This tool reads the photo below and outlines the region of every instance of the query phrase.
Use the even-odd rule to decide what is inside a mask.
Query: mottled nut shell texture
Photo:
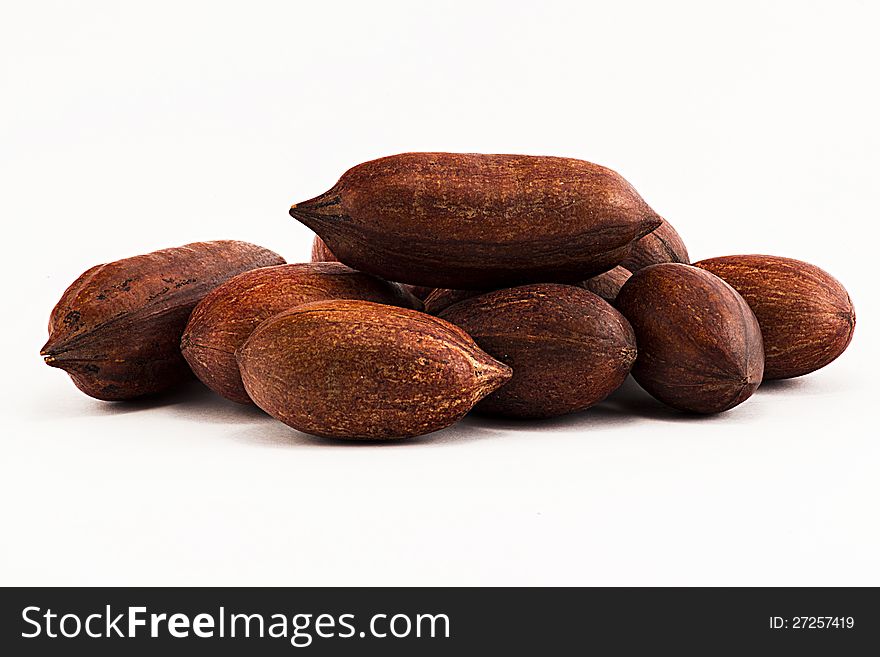
[[[334,255],[320,237],[315,236],[313,241],[311,253],[311,262],[339,262],[338,258]],[[405,284],[401,284],[405,288],[414,296],[423,302],[434,289],[433,287],[428,287]]]
[[[663,219],[661,224],[653,231],[635,242],[629,255],[620,265],[632,272],[654,264],[668,263],[681,263],[686,264],[690,263],[688,251],[681,237],[670,223]]]
[[[695,264],[722,278],[740,293],[755,313],[763,335],[765,360],[764,379],[791,378],[809,373],[825,366],[842,354],[851,341],[856,321],[853,305],[846,290],[835,278],[816,266],[793,259],[763,255],[737,255],[704,260]]]
[[[632,328],[621,314],[598,296],[580,287],[556,284],[536,284],[491,292],[462,301],[447,308],[440,316],[464,329],[487,353],[512,367],[513,375],[510,381],[480,402],[475,409],[490,414],[523,418],[545,418],[583,410],[601,401],[622,384],[636,358],[636,343]]]
[[[100,265],[87,270],[67,289],[51,314],[48,341],[41,351],[47,364],[66,370],[78,388],[90,396],[104,400],[124,400],[163,391],[192,375],[179,349],[180,338],[193,307],[210,291],[233,276],[251,269],[284,263],[284,258],[267,249],[237,240],[194,243]]]
[[[244,386],[255,403],[269,414],[296,429],[319,436],[347,439],[391,439],[422,435],[445,428],[464,416],[475,403],[511,378],[510,369],[484,353],[464,331],[442,320],[416,311],[361,301],[333,301],[304,304],[267,320],[256,329],[237,353]]]
[[[423,305],[401,286],[354,270],[338,262],[321,262],[283,265],[246,272],[228,281],[207,295],[195,308],[181,340],[181,350],[193,371],[207,386],[227,399],[241,403],[251,403],[241,379],[234,353],[261,323],[282,311],[309,302],[333,299],[356,299],[419,309]]]
[[[677,409],[699,413],[716,413],[730,409],[744,401],[756,390],[762,379],[764,361],[760,329],[754,314],[740,295],[724,281],[709,272],[689,265],[669,263],[650,266],[635,273],[623,287],[616,301],[617,307],[630,322],[635,332],[639,353],[631,374],[641,386],[659,400]]]
[[[291,206],[290,214],[316,232],[341,262],[388,279],[416,285],[462,289],[487,289],[532,282],[576,282],[612,268],[628,256],[631,244],[657,227],[661,219],[619,174],[602,166],[571,158],[441,153],[406,153],[364,163],[347,171],[332,189],[316,198]]]

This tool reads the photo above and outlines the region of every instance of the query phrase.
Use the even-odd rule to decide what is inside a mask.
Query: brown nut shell
[[[475,409],[489,414],[523,418],[546,418],[584,410],[601,401],[622,384],[636,358],[635,336],[627,320],[615,309],[595,294],[579,287],[557,284],[536,284],[494,291],[456,303],[442,312],[440,316],[464,329],[487,353],[512,367],[513,375],[510,381],[478,403]]]
[[[313,240],[311,252],[311,262],[338,262],[338,258],[331,251],[320,237],[316,235]]]
[[[614,171],[595,164],[572,158],[442,153],[405,153],[360,164],[346,172],[332,189],[318,197],[292,206],[289,213],[319,234],[339,260],[355,268],[394,280],[416,285],[464,289],[486,289],[531,282],[578,281],[616,266],[629,254],[631,244],[657,227],[661,220],[625,179]]]
[[[606,301],[610,303],[614,302],[620,290],[630,277],[632,272],[622,266],[618,266],[610,270],[595,276],[580,283],[580,286],[592,292]]]
[[[667,263],[650,266],[635,273],[624,286],[617,298],[616,306],[629,321],[635,332],[639,353],[632,371],[633,377],[647,391],[661,401],[677,409],[699,413],[718,413],[732,408],[750,397],[762,380],[764,361],[760,328],[754,314],[740,295],[719,277],[697,267],[676,263]]]
[[[764,379],[780,379],[800,376],[824,367],[843,353],[851,341],[856,321],[853,304],[845,288],[832,276],[816,266],[794,259],[764,255],[735,255],[704,260],[694,264],[723,279],[740,293],[755,313],[763,335],[765,360]]]
[[[210,291],[233,276],[250,269],[283,263],[285,259],[268,249],[244,242],[224,240],[189,244],[92,267],[79,277],[65,292],[51,314],[48,341],[40,352],[47,364],[66,370],[78,388],[90,396],[103,400],[125,400],[163,391],[192,376],[179,348],[180,338],[193,307]]]
[[[632,272],[654,264],[668,263],[681,263],[686,264],[690,262],[687,248],[675,228],[666,220],[662,218],[660,226],[634,243],[631,252],[620,265]]]
[[[221,396],[239,403],[252,403],[243,385],[234,353],[261,323],[282,311],[309,302],[333,299],[356,299],[411,308],[421,309],[422,303],[401,286],[354,270],[338,262],[317,262],[300,264],[289,264],[246,272],[228,281],[211,292],[195,307],[181,339],[181,350],[196,376]]]
[[[245,388],[258,407],[297,430],[320,436],[345,439],[390,439],[423,435],[449,426],[467,413],[475,403],[511,378],[510,368],[486,355],[464,331],[442,320],[420,312],[361,301],[335,300],[306,304],[284,312],[260,324],[237,353]]]

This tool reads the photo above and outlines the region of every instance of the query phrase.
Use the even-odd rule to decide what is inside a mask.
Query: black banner
[[[665,652],[706,655],[739,650],[753,654],[863,654],[880,646],[880,601],[876,589],[808,588],[673,589],[421,588],[211,588],[193,589],[145,588],[35,588],[2,590],[1,646],[5,655],[60,655],[75,650],[91,655],[293,654],[334,655],[354,654],[413,655],[471,654],[482,650],[515,654],[578,654],[598,650],[620,654]]]

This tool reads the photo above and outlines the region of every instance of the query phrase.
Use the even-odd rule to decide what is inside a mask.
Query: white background
[[[671,584],[880,585],[880,456],[876,428],[877,332],[876,233],[880,171],[877,2],[600,3],[470,2],[457,3],[321,2],[4,2],[0,27],[0,197],[4,231],[0,473],[0,584],[227,585]],[[411,150],[557,154],[596,161],[619,170],[682,233],[694,259],[747,251],[805,258],[837,276],[850,290],[860,319],[851,348],[840,360],[810,377],[764,387],[743,406],[717,417],[693,418],[668,411],[632,385],[585,414],[535,425],[472,419],[432,436],[393,445],[352,445],[318,441],[195,387],[160,403],[108,404],[89,399],[39,358],[49,312],[68,283],[94,264],[195,240],[237,238],[264,244],[294,261],[307,259],[311,234],[286,215],[289,204],[324,192],[346,168],[369,158]]]

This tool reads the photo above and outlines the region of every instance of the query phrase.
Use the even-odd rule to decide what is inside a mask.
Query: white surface
[[[417,3],[4,2],[0,36],[0,179],[4,228],[1,408],[5,422],[0,450],[0,584],[641,584],[880,584],[880,450],[876,436],[877,368],[876,228],[880,171],[878,5],[872,2],[689,3],[468,3]],[[764,252],[807,259],[835,274],[850,290],[860,318],[852,346],[840,360],[813,376],[763,388],[749,402],[722,416],[699,419],[668,412],[632,386],[588,413],[537,425],[473,419],[434,436],[388,446],[334,444],[308,438],[252,410],[229,404],[196,387],[160,406],[103,404],[81,395],[62,372],[45,367],[39,357],[49,311],[67,284],[90,265],[199,239],[239,238],[273,247],[292,261],[307,258],[311,234],[287,216],[288,204],[324,192],[349,165],[407,150],[514,152],[576,156],[615,167],[680,231],[695,259],[738,252]]]

